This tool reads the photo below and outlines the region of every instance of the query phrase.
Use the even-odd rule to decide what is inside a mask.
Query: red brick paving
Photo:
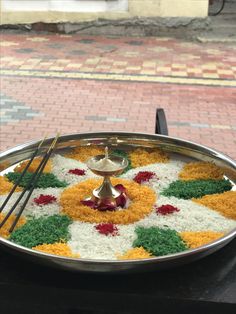
[[[69,71],[76,70],[105,73],[120,71],[131,74],[144,73],[159,75],[177,75],[189,77],[211,77],[231,79],[236,79],[236,46],[232,44],[222,44],[208,43],[202,44],[168,38],[155,38],[151,37],[134,39],[130,38],[110,38],[90,36],[89,39],[92,42],[86,42],[88,37],[83,37],[77,34],[71,35],[38,35],[30,34],[2,34],[1,38],[2,42],[1,54],[9,59],[3,58],[2,63],[3,68],[20,69],[28,68],[36,70],[56,69]],[[134,45],[137,41],[140,45]]]
[[[169,126],[170,135],[201,143],[221,151],[236,159],[236,87],[222,87],[140,82],[128,82],[93,80],[45,78],[16,76],[4,76],[1,80],[1,89],[3,94],[38,111],[41,115],[28,120],[11,121],[1,125],[1,150],[34,139],[42,137],[47,130],[48,135],[54,135],[57,130],[63,133],[95,131],[122,131],[154,133],[156,108],[161,107],[165,109]],[[82,68],[86,67],[88,72],[113,72],[117,69],[129,74],[138,74],[147,71],[154,71],[155,75],[174,76],[176,71],[190,77],[196,77],[216,75],[221,80],[231,80],[236,78],[236,59],[235,55],[236,47],[219,44],[209,44],[205,45],[170,39],[147,38],[135,39],[144,42],[142,46],[134,46],[127,43],[133,40],[129,38],[107,39],[96,37],[94,43],[88,44],[78,42],[84,38],[77,35],[62,37],[58,35],[20,35],[4,34],[3,60],[2,68],[13,69],[19,69],[27,65],[31,70],[38,69],[49,71],[53,65],[57,67],[62,64],[60,71],[69,70],[83,71],[79,68],[68,64],[81,64]],[[69,55],[69,51],[80,50],[84,51],[85,55]],[[35,49],[32,53],[19,53],[15,49]],[[48,47],[49,43],[63,45],[57,49]],[[30,41],[39,37],[49,41],[39,42]],[[94,116],[101,117],[102,121],[93,121]],[[98,57],[98,64],[88,64]],[[144,65],[149,61],[154,62],[155,66]],[[191,72],[193,68],[199,69],[200,73]],[[124,65],[117,65],[116,62],[128,62]],[[49,60],[53,64],[47,64],[43,57]],[[170,69],[160,71],[159,67],[165,67]],[[129,67],[140,67],[140,69],[133,70]],[[99,68],[99,66],[107,66],[107,69]],[[112,121],[104,120],[110,117]],[[12,58],[7,62],[6,57]]]
[[[40,111],[44,115],[16,123],[12,122],[2,126],[1,139],[1,149],[36,138],[42,137],[46,130],[51,136],[59,130],[64,133],[95,131],[117,131],[145,132],[153,133],[155,126],[155,111],[158,106],[165,109],[169,126],[170,135],[190,140],[207,145],[222,151],[236,159],[235,140],[236,129],[225,129],[198,127],[178,126],[170,125],[174,122],[188,122],[197,124],[208,124],[234,126],[236,121],[236,106],[232,105],[236,94],[235,88],[225,88],[202,86],[184,86],[165,84],[90,81],[82,80],[65,80],[57,79],[51,80],[35,78],[22,78],[18,81],[14,78],[5,78],[2,83],[2,90],[8,95],[21,102],[27,103],[32,108]],[[112,118],[125,118],[127,122],[119,122],[95,121],[85,120],[85,116],[104,116]]]

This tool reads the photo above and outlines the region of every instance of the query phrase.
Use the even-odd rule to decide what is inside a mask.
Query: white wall
[[[14,12],[27,11],[34,12],[41,11],[48,11],[71,12],[101,12],[124,11],[128,11],[128,0],[2,0],[2,11],[10,11]]]

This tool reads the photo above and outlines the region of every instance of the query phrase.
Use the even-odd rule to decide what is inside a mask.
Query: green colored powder
[[[50,173],[42,173],[36,185],[36,188],[41,188],[58,187],[58,188],[62,187],[66,187],[68,184],[64,181],[60,181],[54,174]],[[26,187],[33,175],[33,173],[26,172],[26,173],[21,180],[19,186],[24,187]],[[6,174],[6,176],[10,181],[15,183],[21,175],[21,173],[14,172],[10,172]]]
[[[163,229],[156,227],[145,228],[143,227],[137,227],[135,230],[137,234],[137,239],[133,243],[133,247],[142,247],[150,253],[155,256],[162,256],[166,255],[180,252],[184,251],[188,248],[184,243],[181,238],[175,230],[170,229],[166,228],[167,229]]]
[[[67,242],[69,239],[69,234],[68,227],[72,221],[68,216],[62,215],[64,216],[58,215],[54,215],[46,218],[42,217],[35,219],[29,220],[26,224],[11,233],[10,240],[18,244],[26,247],[31,248],[38,245],[45,244],[52,244],[58,242]]]
[[[131,165],[131,161],[130,161],[128,153],[123,150],[121,150],[117,149],[117,150],[112,151],[112,155],[114,155],[119,157],[126,158],[128,161],[128,165],[125,170],[124,170],[122,174],[126,173],[128,171],[133,168]]]
[[[162,195],[167,196],[172,196],[183,199],[199,198],[205,195],[211,194],[222,193],[231,190],[232,186],[229,180],[214,180],[210,179],[212,180],[198,180],[186,181],[178,180],[174,182],[171,183],[168,188],[165,189],[162,193]]]

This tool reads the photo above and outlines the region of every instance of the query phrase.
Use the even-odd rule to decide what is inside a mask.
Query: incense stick
[[[29,199],[32,194],[39,179],[50,157],[56,144],[59,137],[59,135],[58,133],[56,137],[54,140],[49,149],[44,157],[44,161],[40,169],[36,175],[32,183],[32,186],[25,200],[16,216],[16,218],[12,224],[9,230],[10,234],[13,231],[24,210],[27,204]]]
[[[46,138],[45,136],[44,139],[40,142],[38,146],[32,155],[30,159],[20,176],[15,183],[7,197],[0,208],[0,213],[2,212],[9,200],[12,195],[18,186],[21,180],[25,174],[31,164],[36,156],[39,150]]]
[[[4,225],[10,216],[13,212],[20,201],[28,189],[30,188],[30,190],[16,217],[16,218],[13,223],[8,232],[12,232],[14,229],[25,207],[42,173],[51,155],[59,137],[59,132],[56,137],[54,139],[48,150],[37,168],[35,172],[22,192],[19,197],[14,204],[3,220],[0,224],[0,228]],[[18,184],[20,183],[20,180],[16,180],[19,181]],[[41,144],[38,148],[43,144],[39,143]],[[22,179],[23,175],[21,175]],[[12,192],[10,196],[11,196],[13,192]]]

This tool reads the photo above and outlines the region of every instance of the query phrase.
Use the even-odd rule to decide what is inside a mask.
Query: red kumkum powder
[[[52,203],[56,201],[56,197],[51,195],[47,195],[39,194],[41,195],[37,198],[33,198],[35,199],[33,201],[38,205],[46,205]]]
[[[81,169],[71,169],[67,172],[73,174],[80,176],[86,175],[85,174],[85,170]]]
[[[165,215],[172,214],[172,213],[180,211],[179,209],[171,205],[167,204],[165,205],[163,205],[159,207],[156,207],[156,213],[158,214]]]
[[[112,201],[108,199],[108,200],[105,199],[101,202],[95,200],[89,199],[81,200],[81,203],[86,206],[90,207],[90,208],[99,210],[100,211],[113,211],[117,209],[117,207],[121,207],[124,208],[128,199],[127,195],[126,194],[126,189],[122,184],[118,184],[114,186],[117,190],[121,192],[121,193],[115,200],[115,202]]]
[[[145,171],[141,171],[137,173],[133,180],[138,183],[140,184],[144,182],[146,182],[153,178],[155,175],[155,173],[153,172]]]
[[[96,225],[95,228],[100,234],[109,235],[115,236],[118,235],[118,229],[114,224],[110,223],[103,223]]]

